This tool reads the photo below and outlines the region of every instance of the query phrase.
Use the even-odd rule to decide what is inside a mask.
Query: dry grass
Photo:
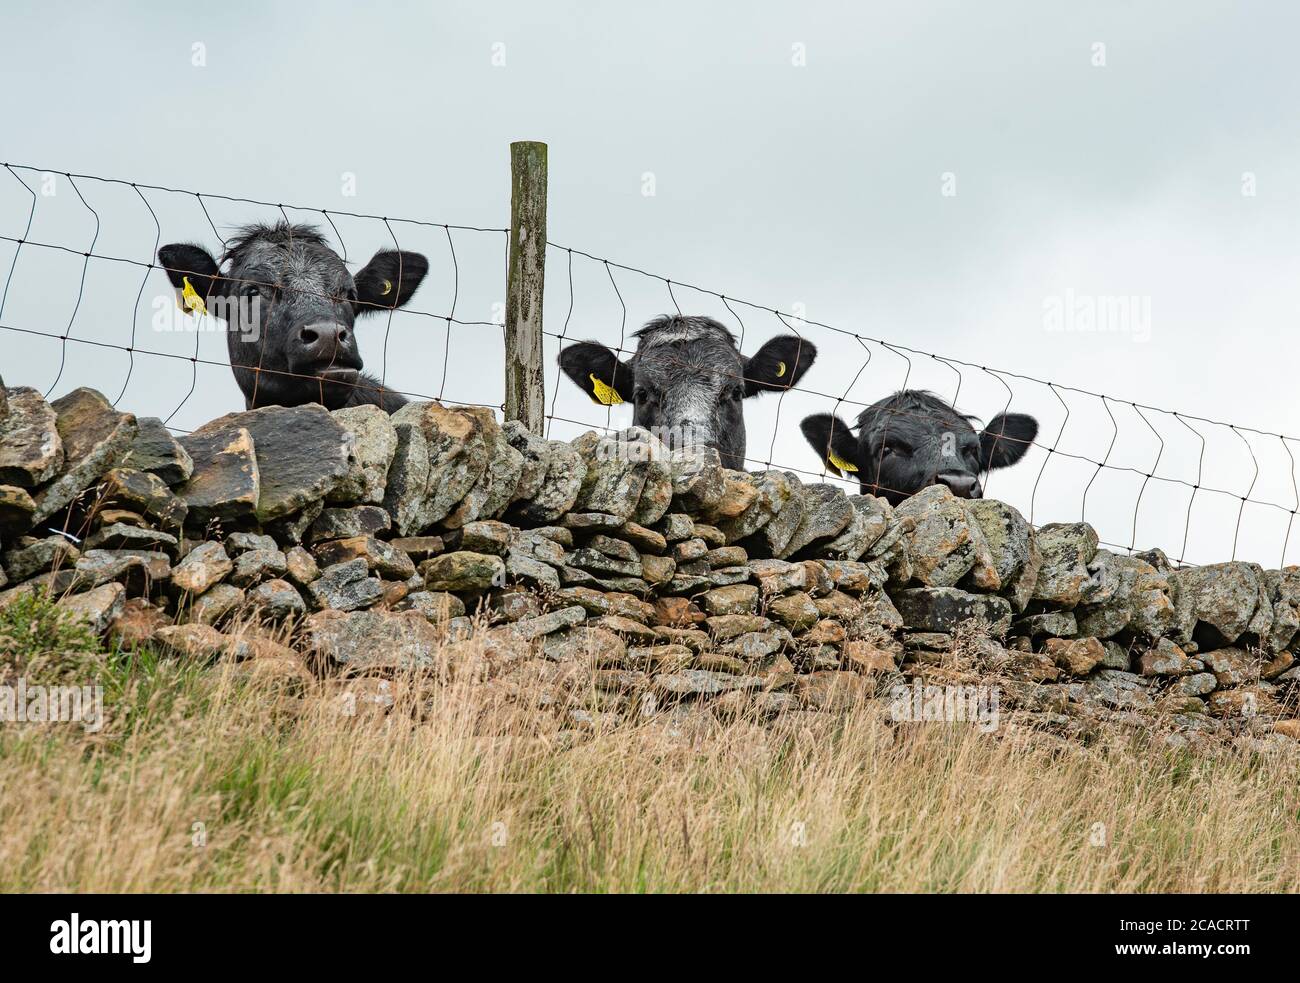
[[[720,724],[703,715],[652,715],[574,739],[548,716],[499,701],[497,689],[463,682],[424,688],[419,716],[404,697],[391,715],[344,716],[328,691],[298,696],[144,655],[111,658],[106,672],[112,721],[99,735],[71,725],[0,725],[0,891],[156,891],[1295,891],[1300,889],[1300,771],[1295,756],[1192,755],[1155,746],[1072,747],[987,735],[966,724],[890,725],[875,706],[828,723],[796,715],[772,729],[744,720]]]

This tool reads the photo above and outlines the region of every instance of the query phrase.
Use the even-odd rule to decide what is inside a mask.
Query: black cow
[[[718,449],[724,467],[744,469],[746,438],[742,400],[767,391],[780,391],[795,386],[817,356],[813,344],[794,335],[775,336],[748,359],[739,352],[735,337],[720,323],[706,316],[662,315],[635,333],[638,347],[631,359],[621,360],[606,346],[589,341],[566,347],[559,355],[560,366],[573,382],[597,402],[610,406],[625,402],[630,394],[634,407],[633,424],[653,431],[671,448],[700,444]]]
[[[229,241],[220,262],[201,246],[176,242],[159,248],[158,257],[174,287],[185,292],[186,303],[193,307],[201,300],[211,314],[226,321],[229,353],[235,378],[246,398],[247,408],[270,405],[292,406],[316,401],[331,409],[349,405],[375,404],[392,413],[407,401],[364,373],[353,330],[356,317],[393,310],[406,304],[427,273],[429,263],[423,255],[407,251],[381,250],[354,276],[314,226],[281,222],[245,226]]]
[[[886,498],[893,506],[930,484],[945,484],[960,498],[982,498],[981,474],[1018,463],[1038,433],[1038,423],[1033,417],[1020,413],[999,414],[978,435],[970,423],[972,418],[959,412],[933,393],[917,390],[902,390],[869,406],[859,415],[856,429],[830,413],[805,417],[800,430],[835,475],[850,473],[858,478],[862,492]]]

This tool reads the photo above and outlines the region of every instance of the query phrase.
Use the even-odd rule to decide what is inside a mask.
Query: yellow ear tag
[[[858,467],[844,459],[832,451],[828,451],[828,459],[830,464],[842,471],[847,472],[855,472],[860,471]]]
[[[615,388],[604,383],[593,374],[588,374],[593,384],[594,397],[597,401],[608,406],[620,404],[625,402]]]
[[[778,378],[782,377],[786,374],[787,368],[786,363],[782,361],[778,363],[778,366],[776,374]]]
[[[183,286],[181,302],[182,310],[201,316],[206,316],[207,310],[204,302],[192,285],[187,277],[183,277]]]
[[[383,288],[381,291],[381,295],[386,296],[391,292],[392,288],[392,282],[389,280],[383,280]]]

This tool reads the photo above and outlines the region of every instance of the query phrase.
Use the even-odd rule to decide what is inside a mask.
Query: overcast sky
[[[1006,406],[1039,416],[1041,446],[988,485],[1039,523],[1087,518],[1111,544],[1158,546],[1199,563],[1236,556],[1278,566],[1297,497],[1294,459],[1300,444],[1254,433],[1300,435],[1295,389],[1300,207],[1300,71],[1294,55],[1300,12],[1278,3],[693,3],[227,3],[202,7],[7,2],[0,13],[0,65],[5,102],[0,161],[230,196],[430,222],[503,228],[508,222],[510,141],[530,138],[550,144],[549,238],[552,242],[778,310],[822,351],[804,384],[816,393],[847,397],[845,415],[905,384],[932,389],[987,420]],[[195,197],[146,191],[159,225],[133,189],[18,170],[0,177],[0,277],[15,269],[0,324],[74,338],[69,343],[0,329],[0,370],[6,383],[60,392],[91,384],[128,409],[188,429],[243,404],[227,368],[138,354],[126,390],[128,355],[90,341],[190,356],[226,358],[220,334],[155,330],[153,304],[171,292],[161,272],[91,258],[82,290],[83,251],[148,263],[157,238],[221,243]],[[350,263],[399,241],[428,255],[433,269],[406,313],[360,325],[365,363],[403,391],[494,405],[502,400],[500,328],[429,318],[493,322],[504,298],[504,234],[454,231],[429,226],[336,219]],[[548,264],[546,330],[610,343],[675,304],[663,283],[574,255],[572,313],[567,251],[552,249]],[[831,397],[798,392],[748,401],[750,462],[817,472],[820,462],[798,433],[801,416],[835,407]],[[786,328],[775,315],[674,286],[682,311],[712,314],[741,334],[745,353]],[[630,423],[628,407],[608,414],[554,375],[554,341],[548,341],[548,404],[558,395],[554,415],[595,425]],[[218,232],[280,211],[205,198]],[[1003,371],[1000,376],[918,355],[907,359],[870,339]],[[13,262],[33,201],[19,177],[38,195],[30,238],[72,251],[26,246]],[[1238,430],[1134,408],[1132,402],[1238,425]],[[571,438],[586,427],[554,420],[550,435]],[[1128,319],[1085,320],[1092,305]],[[1300,558],[1297,528],[1285,560]],[[1114,396],[1108,404],[1065,387]]]

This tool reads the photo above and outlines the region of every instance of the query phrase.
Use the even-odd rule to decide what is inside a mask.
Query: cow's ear
[[[832,414],[817,414],[805,418],[800,426],[805,438],[822,459],[827,469],[838,476],[851,472],[855,473],[860,471],[858,460],[858,442],[851,432],[848,424]]]
[[[1013,465],[1023,458],[1038,433],[1038,422],[1030,415],[1014,413],[1010,414],[1000,414],[992,420],[980,435],[982,470],[988,471]]]
[[[217,292],[216,286],[219,279],[217,262],[207,250],[200,246],[186,243],[173,243],[161,247],[158,251],[158,259],[172,285],[178,292],[178,302],[183,310],[206,314],[206,300]]]
[[[745,396],[750,397],[765,391],[781,391],[792,387],[796,384],[811,365],[817,354],[815,346],[810,342],[794,335],[784,335],[768,340],[745,364]]]
[[[427,274],[429,267],[428,259],[421,254],[408,251],[382,250],[377,252],[370,262],[354,276],[357,298],[353,305],[356,315],[402,307],[406,304]]]
[[[559,354],[559,363],[564,373],[595,402],[605,405],[615,405],[625,402],[630,395],[635,371],[628,363],[619,361],[613,352],[606,346],[590,342],[582,342],[567,347]]]

